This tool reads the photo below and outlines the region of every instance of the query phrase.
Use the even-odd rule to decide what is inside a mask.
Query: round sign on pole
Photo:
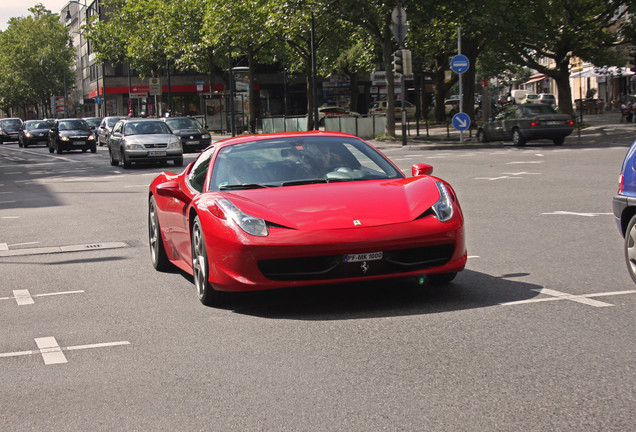
[[[455,73],[460,74],[466,72],[469,68],[470,64],[469,59],[465,56],[460,54],[453,57],[450,64],[451,68]]]
[[[455,114],[452,119],[452,123],[455,129],[459,131],[463,131],[468,129],[470,126],[471,122],[470,118],[466,113],[460,112],[456,114]]]

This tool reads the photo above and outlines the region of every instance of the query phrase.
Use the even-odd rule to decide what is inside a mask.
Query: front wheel
[[[191,239],[192,251],[192,266],[195,286],[201,303],[207,306],[220,306],[226,299],[225,293],[215,290],[208,281],[209,273],[209,265],[206,246],[203,231],[199,217],[197,216],[194,221],[192,229]]]
[[[118,160],[114,158],[112,150],[109,148],[110,165],[113,166],[117,166],[119,165],[119,161]]]
[[[56,151],[58,155],[60,155],[64,152],[63,151],[60,145],[58,144],[60,143],[56,143]]]
[[[151,255],[151,259],[153,266],[156,270],[164,272],[172,269],[172,265],[167,256],[163,242],[158,218],[156,201],[153,195],[149,200],[148,221],[148,225],[149,243]]]
[[[49,153],[54,153],[54,149],[51,142],[50,143],[49,141],[48,146]]]
[[[520,129],[514,129],[512,135],[513,144],[516,146],[521,146],[525,145],[526,140],[525,139],[521,134],[519,130]]]
[[[131,167],[131,163],[128,159],[125,153],[123,147],[120,152],[120,157],[122,165],[124,169],[127,169]]]
[[[627,227],[624,244],[624,253],[628,270],[632,279],[636,284],[636,215],[631,218],[631,219]]]

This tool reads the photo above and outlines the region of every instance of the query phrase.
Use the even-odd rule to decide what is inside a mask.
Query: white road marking
[[[37,244],[41,243],[37,241],[35,242],[29,242],[14,244],[8,246],[10,247],[21,246],[28,245]]]
[[[507,164],[513,165],[514,164],[540,164],[544,162],[542,161],[517,161],[513,162],[508,162]]]
[[[604,307],[613,306],[612,304],[604,302],[589,299],[592,297],[597,297],[618,295],[631,294],[636,293],[636,290],[617,291],[611,292],[597,293],[581,295],[573,295],[549,289],[543,288],[541,289],[531,289],[536,292],[549,295],[552,297],[546,297],[535,299],[524,300],[511,302],[500,303],[500,305],[507,306],[542,302],[562,300],[568,300],[596,307]]]
[[[17,216],[4,216],[0,218],[4,219],[18,219],[21,217]]]
[[[16,301],[19,306],[25,305],[29,305],[34,304],[34,301],[29,292],[27,289],[23,289],[25,290],[13,290],[13,294]]]
[[[42,338],[36,338],[35,341],[38,346],[39,350],[30,350],[4,353],[0,353],[0,358],[4,358],[38,354],[42,355],[46,365],[67,363],[67,360],[62,351],[71,351],[88,349],[130,345],[130,341],[125,341],[101,343],[71,346],[63,348],[59,346],[54,337],[44,337]]]
[[[509,175],[519,176],[522,175],[540,175],[540,173],[524,172],[519,172],[517,173],[504,173],[502,174]]]
[[[8,250],[8,247],[7,243],[0,243],[0,251],[4,251]]]
[[[14,200],[10,201],[0,201],[0,204],[4,204],[15,203],[17,202]]]
[[[86,251],[91,250],[102,250],[107,249],[126,248],[130,246],[124,242],[105,242],[103,243],[98,243],[78,245],[60,246],[33,248],[29,248],[10,250],[0,250],[0,258],[12,256],[20,256],[57,253]]]
[[[67,360],[55,338],[53,337],[43,337],[41,338],[35,338],[35,341],[39,349],[44,361],[45,365],[60,364],[67,363]]]
[[[554,211],[556,212],[542,213],[540,214],[543,215],[571,215],[575,216],[592,217],[603,215],[611,215],[614,213],[581,213],[565,211]]]
[[[15,192],[11,191],[3,191],[5,192],[0,192],[0,194],[12,194]]]
[[[505,176],[496,177],[492,177],[474,178],[477,180],[489,180],[489,181],[505,179],[521,179],[521,177],[519,177],[504,175]]]
[[[134,188],[141,187],[145,188],[149,187],[149,184],[138,184],[134,185],[125,185],[124,188]]]
[[[480,258],[480,256],[467,256],[468,259],[476,258]]]

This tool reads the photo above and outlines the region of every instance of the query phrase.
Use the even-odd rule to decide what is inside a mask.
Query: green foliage
[[[68,29],[60,22],[58,14],[51,14],[41,3],[29,9],[31,15],[25,17],[11,18],[7,30],[0,34],[0,107],[6,110],[10,107],[24,107],[39,104],[49,108],[51,95],[63,95],[65,83],[74,83],[72,68],[74,57],[74,49],[68,45],[69,37]]]

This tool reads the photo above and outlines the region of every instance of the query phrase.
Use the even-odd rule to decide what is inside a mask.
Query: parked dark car
[[[563,144],[565,137],[572,133],[574,123],[570,115],[558,113],[554,108],[546,104],[525,104],[506,106],[493,117],[478,127],[477,138],[479,142],[484,142],[496,140],[513,141],[514,145],[524,145],[528,140],[549,139],[556,145]]]
[[[0,120],[0,145],[4,142],[15,142],[19,141],[18,136],[18,131],[22,124],[22,120],[19,118],[4,118]]]
[[[49,130],[55,122],[51,120],[28,120],[23,123],[18,132],[19,143],[19,147],[27,147],[35,145],[48,145]]]
[[[634,169],[636,165],[636,141],[634,141],[626,155],[623,162],[619,179],[618,191],[613,200],[613,211],[619,231],[624,239],[624,254],[629,274],[636,284],[636,170]]]
[[[97,135],[98,146],[108,145],[108,139],[112,129],[119,120],[125,119],[128,117],[120,116],[109,116],[103,118],[98,128]]]
[[[84,152],[89,150],[93,153],[97,153],[95,136],[86,121],[82,119],[60,119],[55,121],[49,132],[49,140],[48,144],[50,153],[56,152],[60,155],[63,151],[80,150]]]
[[[103,117],[87,117],[83,119],[88,123],[88,124],[91,129],[97,138],[97,135],[98,129],[102,121]]]
[[[161,162],[172,161],[177,166],[183,166],[183,151],[180,139],[172,133],[171,129],[160,119],[147,118],[143,119],[125,119],[116,123],[109,137],[108,144],[111,166],[117,166],[121,164],[125,168],[130,168],[133,162]]]
[[[184,152],[199,151],[207,147],[211,144],[211,136],[209,133],[196,119],[188,117],[165,117],[160,120],[165,122],[170,128],[174,134],[180,138]]]

